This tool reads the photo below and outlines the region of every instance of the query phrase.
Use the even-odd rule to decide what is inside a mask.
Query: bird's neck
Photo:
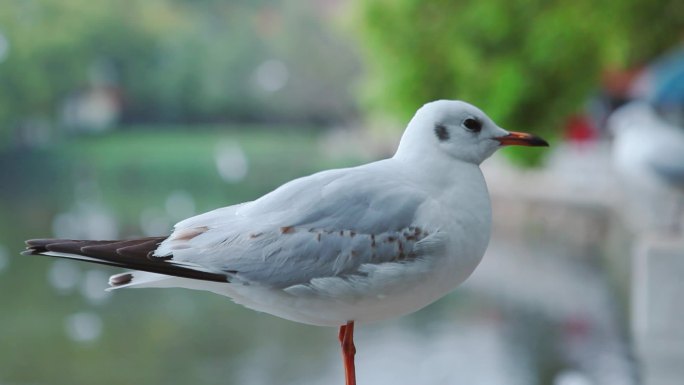
[[[442,190],[448,190],[451,186],[462,185],[466,181],[471,181],[484,182],[479,166],[472,163],[452,158],[445,153],[440,152],[433,149],[431,154],[421,153],[398,151],[392,159],[407,176],[418,184],[422,184]]]

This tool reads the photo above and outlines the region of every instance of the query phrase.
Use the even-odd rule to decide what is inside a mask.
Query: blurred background
[[[411,114],[425,102],[441,98],[466,100],[481,107],[504,128],[537,133],[552,141],[551,149],[504,150],[483,165],[493,199],[495,228],[490,248],[481,265],[462,288],[414,315],[357,328],[357,370],[360,383],[574,385],[623,384],[677,384],[684,375],[684,307],[684,243],[681,224],[684,208],[684,3],[678,0],[567,1],[503,0],[470,1],[362,0],[253,1],[185,0],[3,0],[0,4],[0,350],[0,384],[341,384],[343,374],[335,330],[296,324],[244,309],[217,295],[181,290],[104,292],[108,275],[120,270],[46,258],[17,256],[25,239],[38,237],[109,238],[167,234],[177,220],[211,209],[256,198],[288,180],[326,168],[347,166],[390,156]]]

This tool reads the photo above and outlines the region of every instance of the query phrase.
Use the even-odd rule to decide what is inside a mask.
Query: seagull
[[[109,291],[130,288],[187,288],[217,293],[249,308],[301,323],[338,328],[347,385],[356,385],[353,336],[355,323],[373,322],[414,312],[444,296],[467,278],[482,259],[490,238],[491,210],[487,187],[479,165],[499,148],[509,145],[548,146],[547,142],[532,134],[506,131],[498,126],[480,109],[463,101],[439,100],[421,106],[409,123],[393,157],[350,168],[327,170],[294,180],[255,200],[218,209],[180,221],[169,236],[121,240],[34,239],[26,241],[27,248],[22,254],[74,259],[135,270],[111,276]]]
[[[627,186],[635,188],[640,198],[647,197],[654,206],[648,208],[648,212],[659,208],[668,209],[655,215],[657,221],[670,221],[670,230],[674,233],[680,232],[680,222],[684,208],[684,128],[674,126],[661,118],[651,104],[645,101],[637,100],[618,108],[609,118],[607,124],[614,137],[612,156],[614,169]],[[676,198],[675,207],[666,207],[661,205],[669,203],[667,198]]]

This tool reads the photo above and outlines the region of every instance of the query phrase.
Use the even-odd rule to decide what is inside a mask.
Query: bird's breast
[[[491,204],[484,178],[478,168],[466,178],[462,178],[459,183],[455,183],[445,188],[429,202],[426,202],[423,221],[431,228],[437,230],[443,238],[444,246],[443,254],[436,257],[442,259],[439,264],[445,276],[445,285],[449,285],[453,288],[467,278],[474,270],[482,259],[489,241],[491,232]]]

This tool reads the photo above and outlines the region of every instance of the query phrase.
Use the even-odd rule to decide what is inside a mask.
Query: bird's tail
[[[226,273],[205,268],[201,266],[180,261],[174,261],[172,255],[166,256],[155,256],[154,252],[166,237],[150,237],[128,240],[101,240],[95,241],[87,240],[51,239],[34,239],[26,241],[26,249],[21,254],[26,255],[40,255],[77,260],[172,276],[209,281],[222,282],[228,282]],[[112,277],[110,284],[117,286],[127,284],[131,275],[120,274]]]

